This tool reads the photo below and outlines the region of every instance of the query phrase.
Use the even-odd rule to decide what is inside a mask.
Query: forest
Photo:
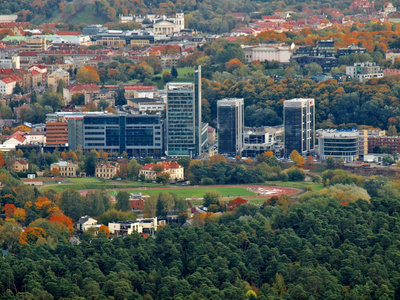
[[[398,211],[400,207],[399,183],[378,177],[359,182],[372,197],[344,202],[328,191],[306,193],[290,206],[284,196],[266,203],[261,208],[251,205],[240,205],[235,211],[218,214],[211,213],[196,219],[193,227],[183,228],[168,226],[157,232],[155,238],[143,238],[136,234],[108,240],[106,234],[101,234],[95,239],[85,240],[79,245],[73,245],[60,238],[58,243],[44,242],[39,230],[29,236],[37,242],[17,244],[7,250],[0,262],[0,292],[3,299],[114,299],[328,299],[394,299],[400,296],[400,284],[399,261],[400,217]]]

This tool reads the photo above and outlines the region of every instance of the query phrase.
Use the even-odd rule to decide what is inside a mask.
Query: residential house
[[[157,217],[153,218],[140,218],[134,221],[120,221],[122,222],[109,223],[108,226],[110,234],[123,235],[130,235],[135,231],[141,234],[145,233],[150,234],[154,233],[157,229],[158,223]]]
[[[353,66],[346,66],[346,75],[348,75],[352,77],[353,78],[357,78],[360,82],[364,82],[372,78],[379,78],[383,77],[383,72],[380,67],[374,62],[363,62],[361,63],[356,63],[355,62]]]
[[[23,160],[16,160],[11,166],[11,170],[14,172],[24,172],[28,171],[29,163]]]
[[[23,132],[16,132],[12,134],[3,144],[4,145],[10,146],[13,149],[15,149],[15,146],[19,145],[23,145],[27,144],[26,139],[22,133]]]
[[[117,175],[117,173],[119,170],[119,164],[117,163],[113,164],[109,163],[98,163],[95,169],[95,176],[99,178],[103,178],[108,179],[112,178]]]
[[[146,164],[140,169],[139,176],[144,175],[146,180],[149,179],[151,180],[155,180],[157,176],[158,175],[156,166],[163,166],[163,170],[159,173],[165,172],[170,174],[170,181],[177,181],[184,180],[184,167],[175,162],[167,161],[169,162],[160,162],[156,164]]]
[[[101,225],[102,224],[97,224],[97,220],[86,215],[87,216],[82,216],[78,221],[76,225],[76,229],[81,232],[83,232],[89,229],[90,228],[94,228],[97,230]]]
[[[59,161],[59,162],[51,164],[50,169],[52,172],[54,169],[58,169],[60,172],[60,176],[63,177],[76,177],[77,171],[78,166],[75,164],[71,162],[63,161]]]

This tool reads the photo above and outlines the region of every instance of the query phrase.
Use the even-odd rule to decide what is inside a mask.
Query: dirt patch
[[[282,195],[290,195],[295,194],[299,192],[299,190],[292,188],[282,187],[262,186],[249,186],[251,187],[247,187],[247,189],[253,192],[258,194],[260,196],[266,197],[270,197],[277,196],[278,197]]]

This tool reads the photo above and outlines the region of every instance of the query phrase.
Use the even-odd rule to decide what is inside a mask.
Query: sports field
[[[175,194],[178,198],[202,198],[206,192],[210,191],[214,191],[219,192],[221,197],[244,196],[254,196],[258,195],[254,192],[250,191],[245,187],[194,187],[187,188],[175,188],[153,189],[139,189],[125,190],[126,192],[131,193],[141,193],[144,195],[149,195],[158,194],[162,192],[167,192]],[[115,196],[118,194],[118,190],[109,191],[111,195]]]

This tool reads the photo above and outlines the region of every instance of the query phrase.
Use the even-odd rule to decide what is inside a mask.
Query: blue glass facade
[[[157,115],[114,115],[94,116],[86,115],[83,119],[83,143],[82,148],[86,150],[94,149],[110,152],[116,152],[121,153],[125,151],[131,156],[161,156],[163,153],[162,142],[163,136],[161,116]]]

